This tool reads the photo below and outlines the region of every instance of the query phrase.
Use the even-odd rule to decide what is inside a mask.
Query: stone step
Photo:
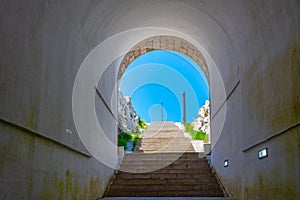
[[[173,160],[162,160],[164,159],[155,161],[155,164],[186,164],[188,160],[189,165],[190,164],[206,164],[207,166],[207,162],[205,160],[195,159],[179,159],[175,161]],[[125,159],[122,161],[122,165],[131,165],[129,164],[136,165],[150,165],[154,164],[154,160],[144,160],[141,158],[140,160],[134,159]]]
[[[155,137],[144,137],[140,140],[158,139],[172,140],[176,138],[177,139],[189,139],[191,138],[179,135],[177,137],[173,135],[175,137],[157,137],[159,136]]]
[[[122,170],[120,169],[117,171],[121,171],[133,173],[143,173],[147,172],[156,173],[169,173],[173,174],[174,173],[205,173],[209,174],[213,172],[212,171],[211,169],[169,169],[156,167],[154,168],[141,168],[137,169],[131,168],[123,168]]]
[[[127,154],[124,159],[138,159],[149,160],[155,159],[153,160],[167,159],[171,160],[178,159],[197,159],[206,160],[204,153],[195,153],[197,152],[186,153],[180,152],[182,153],[146,153],[148,154],[142,153],[137,153]]]
[[[158,150],[162,151],[179,152],[185,152],[187,150],[194,150],[193,146],[191,145],[187,146],[173,146],[157,147],[145,146],[144,148],[144,146],[136,148],[136,149],[146,151],[158,151]]]
[[[173,173],[175,174],[169,173],[131,173],[123,172],[119,171],[115,176],[117,178],[129,178],[127,179],[133,178],[131,179],[138,178],[179,178],[177,179],[184,178],[215,178],[214,174],[208,174],[207,172],[199,173]]]
[[[191,146],[193,145],[189,142],[180,142],[182,143],[174,142],[175,143],[169,142],[171,143],[157,143],[153,144],[145,143],[141,143],[140,147],[152,147],[161,148],[171,146],[169,147],[174,147],[178,146],[178,148],[181,147],[186,147]]]
[[[152,145],[147,143],[141,144],[140,147],[152,147],[161,148],[170,146],[173,147],[179,146],[177,147],[183,147],[192,146],[192,144],[188,142],[184,143],[168,143],[152,144]]]
[[[177,127],[173,122],[152,122],[148,128],[155,127],[175,127],[173,126]]]
[[[107,197],[156,197],[200,197],[198,196],[207,197],[222,197],[223,195],[224,194],[220,191],[216,190],[207,190],[203,191],[193,190],[185,190],[181,191],[175,190],[137,190],[139,191],[131,190],[113,190],[106,194]]]
[[[164,184],[166,183],[161,184],[154,182],[152,183],[154,184],[115,184],[111,185],[110,189],[113,190],[127,190],[132,189],[136,191],[139,190],[151,189],[152,190],[175,190],[179,191],[186,190],[218,190],[219,188],[220,187],[216,184],[218,183],[207,184],[207,183],[202,184],[192,183],[194,185],[186,184]]]
[[[145,129],[145,133],[152,132],[161,132],[168,131],[172,131],[185,132],[177,127],[173,127],[169,126],[170,127],[149,127],[146,131]]]
[[[140,141],[139,144],[142,145],[153,146],[168,145],[190,145],[192,144],[190,140],[181,141],[175,140],[172,140],[168,141],[156,141],[152,142],[146,141]]]
[[[170,131],[185,132],[177,127],[173,127],[169,126],[170,127],[149,127],[146,131],[145,129],[145,133],[152,132],[157,132]]]
[[[171,169],[198,169],[209,168],[210,170],[210,166],[208,164],[204,163],[154,163],[145,165],[144,163],[122,163],[121,167],[126,167],[138,168],[151,167],[162,166],[166,164],[169,164],[166,167],[166,168]]]
[[[191,142],[191,139],[187,137],[177,136],[179,137],[168,137],[170,136],[166,137],[163,136],[159,137],[145,137],[140,140],[140,141],[145,142],[153,143],[154,142],[169,142],[173,141],[180,142],[187,142],[187,141]]]
[[[166,131],[156,132],[152,131],[154,132],[150,131],[152,132],[148,131],[150,132],[145,132],[144,134],[144,138],[151,138],[149,137],[157,138],[161,135],[166,135],[171,138],[178,137],[184,137],[184,133],[180,131]]]
[[[173,123],[175,122],[169,121],[162,121],[164,122],[160,121],[156,121],[158,122],[153,122],[149,125],[152,126],[153,126],[161,124],[175,126],[177,126]]]
[[[195,152],[194,148],[193,147],[189,147],[183,148],[184,147],[178,148],[174,148],[176,147],[170,148],[172,147],[168,148],[161,148],[163,149],[157,148],[147,148],[139,147],[141,148],[136,148],[136,150],[145,152],[146,153],[164,152],[168,152],[170,153],[175,152],[173,153],[180,152]]]
[[[142,140],[152,139],[156,139],[157,141],[163,139],[173,140],[175,139],[179,140],[178,139],[182,138],[191,139],[187,137],[184,137],[186,136],[180,134],[180,135],[163,134],[162,134],[159,134],[155,135],[144,135],[143,139]]]
[[[173,142],[177,141],[180,142],[185,141],[183,142],[190,141],[191,141],[191,139],[187,137],[149,137],[147,138],[145,137],[140,140],[142,142],[147,142],[151,143],[156,142],[162,143],[160,142],[166,142],[175,141]]]
[[[164,130],[179,130],[183,131],[176,126],[149,126],[145,132],[148,131],[153,130],[157,131]]]
[[[186,145],[190,144],[191,146],[191,141],[189,140],[178,141],[176,140],[171,140],[169,141],[159,141],[155,142],[143,141],[140,142],[140,145],[145,146],[153,146],[168,145],[172,145],[170,144],[177,145]]]
[[[197,197],[201,196],[210,197],[222,197],[224,195],[212,170],[205,157],[204,153],[195,153],[190,138],[184,137],[184,133],[173,123],[152,123],[149,127],[144,136],[138,143],[135,148],[136,152],[132,154],[127,154],[124,158],[117,172],[113,178],[110,186],[105,193],[106,197],[165,197]]]
[[[138,150],[146,150],[151,151],[151,150],[155,151],[160,150],[168,150],[173,151],[177,150],[177,152],[185,152],[185,150],[194,150],[194,147],[193,146],[189,144],[190,145],[176,145],[178,146],[174,145],[158,146],[142,146],[135,148]]]
[[[159,160],[157,161],[153,159],[145,160],[144,160],[126,159],[122,161],[122,165],[134,165],[132,166],[139,165],[149,165],[147,166],[154,165],[165,165],[163,164],[172,165],[192,165],[207,166],[209,167],[208,163],[205,162],[200,160],[193,159],[187,159],[169,160]]]
[[[162,170],[187,170],[191,169],[200,170],[208,170],[211,168],[207,166],[186,166],[186,168],[179,166],[175,166],[177,165],[170,167],[162,164],[160,165],[153,165],[149,166],[141,165],[134,165],[136,166],[131,165],[127,166],[123,165],[119,167],[119,170],[122,171],[134,172],[135,170],[146,171]]]
[[[190,140],[188,141],[192,140],[188,137],[182,136],[183,135],[173,136],[166,135],[160,134],[162,135],[150,136],[148,137],[144,136],[141,140],[141,141],[154,142],[160,142],[169,141],[176,140],[178,141],[183,140],[181,141],[186,140]]]
[[[195,150],[194,149],[186,150],[141,150],[143,149],[139,150],[138,151],[146,153],[151,153],[160,152],[173,153],[185,151],[186,152],[195,152]]]
[[[167,188],[167,185],[177,185],[177,184],[190,186],[195,185],[204,185],[208,187],[212,187],[219,188],[219,186],[216,180],[211,178],[207,178],[201,179],[197,178],[193,179],[181,178],[180,179],[176,178],[167,178],[163,179],[161,178],[153,179],[155,178],[147,179],[142,179],[134,178],[136,179],[131,179],[123,178],[125,179],[119,178],[113,180],[112,185],[166,185]],[[126,189],[126,188],[127,187],[123,188]]]

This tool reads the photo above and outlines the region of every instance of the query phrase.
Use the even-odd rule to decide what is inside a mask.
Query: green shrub
[[[147,127],[147,122],[146,121],[141,119],[142,120],[140,120],[138,125],[143,129],[146,129]]]
[[[190,135],[193,141],[194,140],[206,140],[207,138],[207,134],[199,130],[194,130],[194,128],[190,123],[186,123],[184,124],[185,132],[188,132]]]
[[[118,138],[118,146],[124,146],[125,148],[127,140],[125,138],[119,137]]]
[[[118,146],[124,146],[125,148],[125,150],[127,150],[126,147],[126,143],[129,141],[133,141],[133,147],[135,147],[138,142],[138,140],[142,138],[142,134],[140,132],[136,133],[129,134],[124,132],[119,135],[118,136]]]
[[[120,138],[122,138],[126,140],[132,140],[132,134],[131,134],[124,132],[120,134],[119,137]]]
[[[206,140],[207,136],[207,134],[205,134],[205,133],[201,131],[197,131],[193,130],[192,140]]]
[[[187,123],[184,123],[185,132],[190,132],[190,128],[191,124]]]

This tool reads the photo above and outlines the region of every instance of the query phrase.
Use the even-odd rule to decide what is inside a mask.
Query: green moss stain
[[[249,107],[245,110],[249,110],[250,124],[261,124],[268,127],[274,134],[283,129],[300,121],[300,81],[299,77],[300,73],[300,46],[297,41],[291,41],[290,44],[283,53],[269,60],[266,64],[258,59],[253,61],[245,70],[243,82],[248,83],[249,87],[244,91],[247,103],[245,106]],[[253,134],[256,132],[260,134],[259,130],[254,130]]]
[[[99,177],[95,177],[97,178],[95,179],[92,177],[91,176],[89,183],[89,193],[90,197],[89,197],[90,199],[94,198],[98,198],[97,194],[98,195],[99,195],[101,191],[101,182]]]
[[[71,174],[69,170],[67,170],[65,174],[65,183],[66,181],[65,187],[66,195],[71,194],[72,188],[72,179]]]
[[[296,46],[295,45],[292,49],[291,47],[291,64],[292,68],[291,73],[292,79],[291,77],[292,85],[293,96],[292,103],[293,107],[292,108],[293,113],[295,116],[295,120],[298,121],[300,120],[300,93],[299,95],[300,87],[300,81],[299,77],[300,73],[300,45]],[[298,95],[297,93],[298,91]]]
[[[3,81],[0,82],[0,94],[1,92],[4,96],[6,89],[6,83],[9,81],[6,80],[6,76],[3,74],[1,77]]]
[[[79,198],[84,200],[87,199],[88,195],[88,192],[86,187],[84,187],[84,191],[82,196],[83,197]]]
[[[269,176],[264,180],[262,176],[263,175],[258,175],[258,177],[254,183],[250,185],[250,184],[244,186],[244,199],[248,199],[271,200],[279,200],[283,199],[292,200],[297,198],[297,188],[296,183],[285,180],[282,179],[278,176],[275,175],[279,173],[275,170],[274,170],[270,173],[274,175],[273,176]]]
[[[266,110],[267,111],[266,116],[270,128],[275,132],[282,129],[294,124],[300,120],[300,81],[299,77],[300,73],[300,45],[296,45],[295,46],[296,42],[287,47],[286,51],[280,56],[278,56],[269,63],[265,71],[269,91],[265,91],[267,95],[274,95],[272,99],[272,104],[268,105]]]
[[[91,177],[89,183],[89,193],[92,194],[95,192],[95,183],[93,177]]]
[[[59,198],[59,200],[63,200],[64,198],[64,183],[61,179],[58,184]]]
[[[287,135],[284,139],[284,151],[286,152],[285,155],[286,155],[285,157],[287,165],[291,167],[292,166],[296,166],[296,162],[297,152],[300,152],[298,148],[297,147],[299,143],[300,138],[299,134],[295,133],[296,134]],[[290,170],[294,170],[296,169],[292,169]],[[292,129],[291,131],[293,131]]]
[[[31,105],[29,109],[29,114],[28,121],[29,125],[28,123],[29,128],[34,129],[32,130],[37,130],[38,126],[37,125],[37,121],[36,114],[37,116],[37,111],[35,111],[35,109],[34,105]]]
[[[257,185],[256,186],[258,191],[258,195],[260,198],[261,199],[268,199],[268,194],[267,189],[264,182],[265,182],[262,176],[260,175],[258,175]]]
[[[223,178],[222,181],[223,185],[224,183],[224,187],[225,187],[228,194],[232,199],[239,200],[241,199],[241,182],[240,182],[241,180],[239,176],[238,175],[236,179]]]
[[[78,199],[79,187],[77,182],[76,180],[72,189],[72,194],[71,192],[72,196],[72,199]]]
[[[49,188],[49,184],[48,183],[50,179],[46,174],[43,179],[43,184],[42,182],[43,188],[43,189],[39,199],[42,200],[49,200],[54,197]]]
[[[245,110],[249,111],[248,116],[249,114],[250,122],[248,123],[252,123],[251,122],[255,124],[261,122],[263,122],[264,101],[263,96],[264,98],[264,88],[263,86],[264,82],[264,78],[262,73],[261,72],[261,65],[258,60],[254,60],[246,69],[244,76],[244,80],[243,81],[249,84],[247,89],[245,91],[244,90],[246,99],[244,100],[248,103],[245,106],[249,107]],[[249,134],[254,135],[250,137],[255,137],[256,134],[260,134],[258,130],[254,130]]]
[[[43,189],[38,199],[45,200],[55,199],[62,200],[69,199],[76,200],[76,199],[80,200],[84,200],[88,199],[88,193],[87,186],[83,187],[83,185],[80,185],[78,181],[75,176],[71,173],[69,169],[65,171],[65,176],[53,175],[50,179],[48,175],[46,175],[43,179]],[[97,179],[96,181],[92,180],[92,184],[94,188],[96,188],[95,184],[97,183]],[[52,183],[50,183],[53,179],[54,177],[54,189]]]
[[[3,146],[2,148],[1,146],[0,157],[0,173],[1,175],[4,168],[6,160],[7,154],[7,146]]]

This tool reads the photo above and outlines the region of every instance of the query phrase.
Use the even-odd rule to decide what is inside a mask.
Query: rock
[[[137,114],[132,105],[131,98],[128,96],[124,96],[121,91],[119,91],[118,106],[118,134],[122,133],[123,132],[131,133],[135,131],[140,120],[140,118]]]

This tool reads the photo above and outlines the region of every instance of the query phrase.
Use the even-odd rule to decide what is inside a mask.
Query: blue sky
[[[165,50],[156,50],[147,53],[134,60],[129,66],[122,77],[120,84],[120,89],[125,96],[131,96],[133,106],[140,117],[148,122],[157,121],[162,121],[162,113],[163,111],[164,120],[167,121],[182,122],[183,109],[182,94],[184,91],[186,95],[187,123],[198,117],[197,116],[198,110],[209,98],[208,84],[204,73],[192,59],[182,54],[176,52]],[[161,105],[163,102],[163,108]]]

